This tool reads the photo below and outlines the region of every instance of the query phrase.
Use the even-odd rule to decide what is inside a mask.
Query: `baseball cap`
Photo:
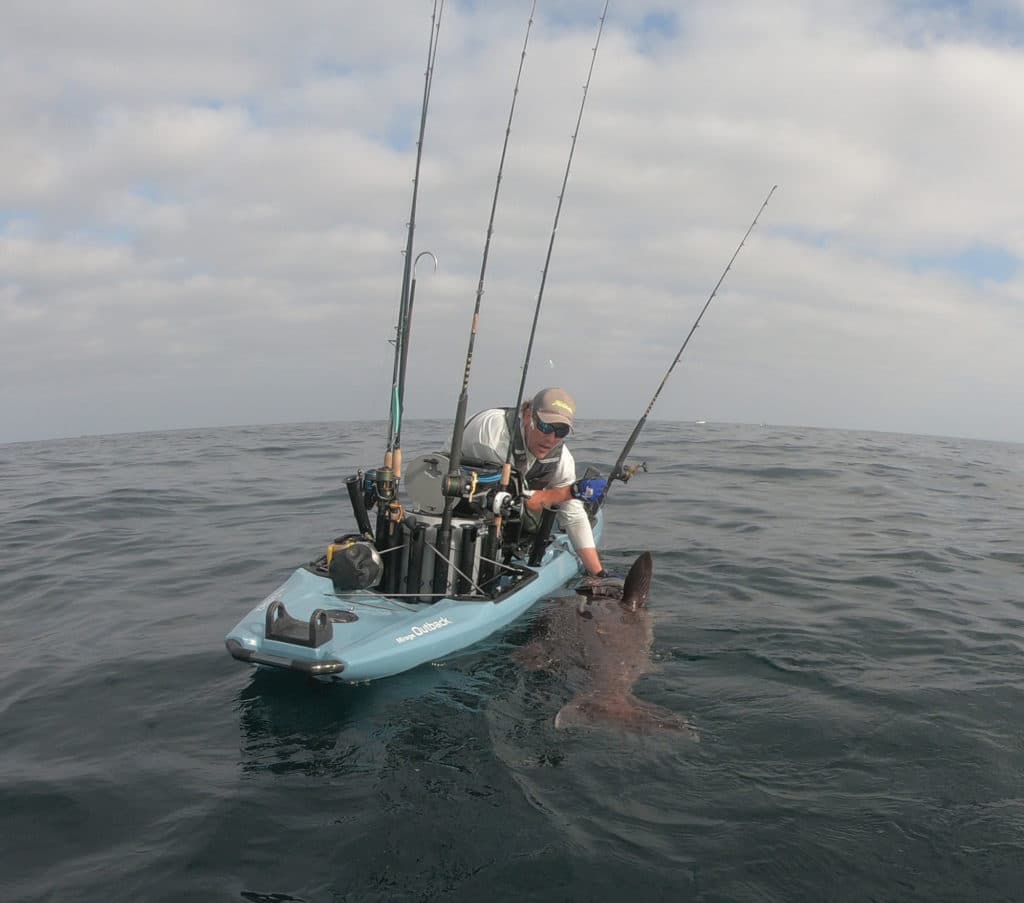
[[[550,387],[542,390],[535,395],[531,403],[532,412],[541,420],[547,423],[560,423],[565,424],[571,428],[573,424],[573,419],[576,405],[574,399],[563,389],[556,387]]]

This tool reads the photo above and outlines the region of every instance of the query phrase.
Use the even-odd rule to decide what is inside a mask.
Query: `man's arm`
[[[538,511],[545,507],[558,507],[559,519],[587,572],[592,575],[600,574],[603,570],[588,517],[583,505],[573,494],[573,488],[576,484],[575,462],[568,449],[564,449],[558,470],[553,478],[554,487],[536,491],[525,500],[527,510]]]
[[[526,499],[526,508],[535,513],[544,508],[562,504],[572,499],[578,499],[582,501],[599,501],[607,490],[608,480],[596,478],[575,482],[568,486],[563,486],[542,490],[538,490]]]
[[[527,510],[537,513],[543,509],[564,503],[572,498],[572,489],[571,485],[533,491],[531,495],[526,498],[525,503]]]
[[[590,575],[595,576],[603,572],[603,567],[598,553],[595,547],[576,549],[577,553],[585,568]]]

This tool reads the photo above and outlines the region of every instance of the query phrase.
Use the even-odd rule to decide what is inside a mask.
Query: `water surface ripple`
[[[572,900],[1016,900],[1024,871],[1024,697],[1024,446],[927,437],[751,426],[650,423],[635,450],[650,469],[612,491],[604,544],[606,564],[623,570],[645,548],[654,554],[655,667],[635,688],[642,698],[688,715],[703,741],[555,731],[551,720],[570,690],[557,676],[522,672],[510,659],[546,606],[462,655],[374,685],[344,688],[254,671],[227,656],[222,637],[241,615],[351,523],[342,479],[380,456],[378,424],[332,423],[128,435],[0,446],[0,719],[0,898],[6,901],[209,900],[275,901]],[[608,468],[633,424],[590,421],[573,441],[578,461]],[[444,445],[445,423],[407,424],[406,456]]]

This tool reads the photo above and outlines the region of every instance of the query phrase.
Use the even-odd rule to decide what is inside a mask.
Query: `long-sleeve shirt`
[[[500,467],[506,460],[510,439],[505,409],[489,409],[473,416],[465,425],[462,443],[462,453],[465,458],[493,463]],[[596,544],[588,516],[582,502],[576,499],[571,499],[555,507],[557,517],[575,549],[595,548]],[[571,485],[576,479],[575,461],[569,449],[563,445],[558,461],[546,488],[557,488]],[[533,466],[537,459],[526,448],[526,470]],[[515,420],[519,422],[518,413]]]

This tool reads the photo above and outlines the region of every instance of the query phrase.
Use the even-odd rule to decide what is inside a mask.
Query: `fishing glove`
[[[592,503],[600,501],[607,492],[608,484],[608,480],[598,478],[581,480],[571,485],[571,489],[572,497],[587,503]]]

